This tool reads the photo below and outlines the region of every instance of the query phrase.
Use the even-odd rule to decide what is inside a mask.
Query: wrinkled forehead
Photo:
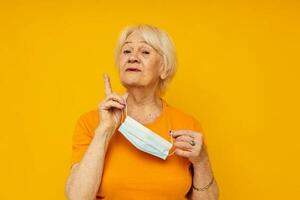
[[[134,31],[128,33],[127,37],[126,37],[125,41],[146,41],[145,37],[145,33],[142,33],[144,32],[138,30],[134,30]]]
[[[125,40],[122,45],[123,46],[127,45],[128,44],[137,44],[151,46],[146,40],[142,33],[136,31],[131,33],[130,33]]]
[[[123,46],[132,45],[139,44],[137,45],[152,47],[149,43],[143,40],[128,40],[124,42],[122,46],[123,48]]]
[[[152,48],[158,52],[159,52],[157,48],[155,48],[155,42],[151,42],[153,39],[150,38],[156,37],[155,36],[145,33],[136,30],[129,34],[121,46],[122,47],[129,45],[139,45],[148,47]]]

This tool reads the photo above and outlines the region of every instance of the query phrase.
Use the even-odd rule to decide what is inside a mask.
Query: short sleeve
[[[88,147],[92,140],[92,135],[91,135],[87,125],[87,123],[84,115],[82,115],[78,119],[74,129],[72,141],[72,147],[71,162],[71,166],[76,163],[80,162],[80,161],[83,157]]]

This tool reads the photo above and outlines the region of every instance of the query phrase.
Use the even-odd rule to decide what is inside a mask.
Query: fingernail
[[[169,130],[169,133],[172,137],[172,132],[173,131]]]

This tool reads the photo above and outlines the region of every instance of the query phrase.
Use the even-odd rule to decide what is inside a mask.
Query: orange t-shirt
[[[136,200],[154,200],[171,200],[180,200],[187,199],[186,196],[191,187],[192,181],[192,176],[189,169],[190,163],[188,159],[176,155],[172,155],[163,160],[157,157],[141,151],[133,146],[117,129],[110,142],[106,155],[101,183],[97,196],[98,199]],[[163,108],[158,118],[153,122],[144,126],[150,129],[165,139],[171,142],[169,130],[173,130],[188,129],[203,133],[200,123],[196,119],[190,115],[186,114],[171,106],[163,99]],[[71,165],[73,165],[81,160],[93,138],[95,129],[98,127],[99,119],[98,109],[96,109],[82,115],[77,122],[73,138]]]

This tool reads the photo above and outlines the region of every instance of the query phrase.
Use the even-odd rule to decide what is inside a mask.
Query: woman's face
[[[122,83],[126,88],[137,87],[156,87],[161,75],[163,79],[163,60],[161,55],[153,48],[145,42],[141,36],[138,33],[134,32],[129,35],[121,49],[119,60],[119,70],[120,78]]]

